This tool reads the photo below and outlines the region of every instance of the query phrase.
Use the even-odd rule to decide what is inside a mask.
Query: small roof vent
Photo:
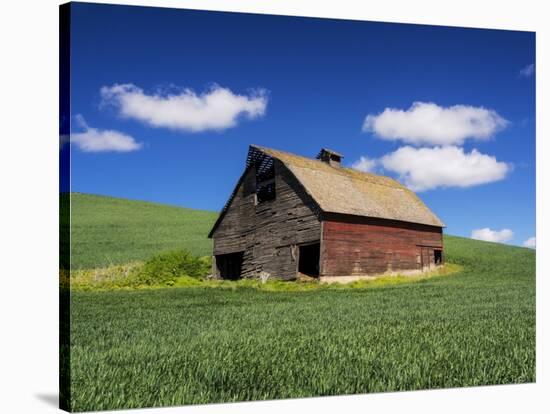
[[[326,148],[322,148],[316,157],[318,159],[334,167],[338,167],[341,165],[341,161],[343,157],[343,155],[335,151]]]

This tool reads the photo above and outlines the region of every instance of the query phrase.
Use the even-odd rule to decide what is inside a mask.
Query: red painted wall
[[[433,249],[443,249],[442,228],[424,225],[378,219],[348,216],[327,217],[323,222],[321,249],[321,276],[337,276],[379,274],[389,271],[410,270],[421,269],[433,265],[434,256]]]

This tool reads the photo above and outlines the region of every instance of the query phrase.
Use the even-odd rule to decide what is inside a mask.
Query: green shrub
[[[199,279],[207,275],[211,268],[211,262],[209,257],[197,257],[185,250],[178,250],[176,251],[171,251],[159,254],[149,259],[141,266],[136,268],[131,276],[133,284],[155,285],[162,284],[173,285],[175,280],[179,277],[186,276]]]

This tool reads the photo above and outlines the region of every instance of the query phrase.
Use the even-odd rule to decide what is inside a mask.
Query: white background
[[[57,367],[58,301],[57,297],[58,195],[58,1],[18,1],[2,1],[0,16],[0,174],[1,180],[0,311],[0,413],[36,413],[57,411]],[[537,284],[537,384],[532,384],[324,398],[182,407],[141,411],[147,413],[213,413],[298,412],[370,411],[439,413],[490,412],[508,413],[543,412],[543,403],[549,406],[550,380],[548,349],[548,330],[543,323],[549,324],[548,277],[548,221],[543,214],[548,205],[548,190],[544,191],[542,183],[548,183],[549,168],[543,165],[549,146],[545,141],[548,124],[543,115],[549,116],[548,66],[550,49],[549,13],[544,8],[545,1],[524,0],[520,2],[467,0],[454,1],[392,0],[366,2],[342,0],[328,2],[291,0],[265,1],[228,0],[224,1],[179,0],[175,1],[118,1],[116,3],[324,17],[537,31],[537,37]]]

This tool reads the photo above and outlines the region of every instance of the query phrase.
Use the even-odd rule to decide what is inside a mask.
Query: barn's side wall
[[[245,251],[241,275],[246,278],[257,277],[263,270],[274,278],[291,279],[296,278],[297,256],[291,252],[296,245],[321,240],[321,226],[316,205],[312,199],[306,194],[294,176],[279,161],[275,160],[275,175],[276,199],[255,205],[255,172],[251,168],[244,177],[232,202],[212,236],[214,255]]]
[[[321,261],[320,270],[321,276],[375,275],[390,272],[413,270],[421,270],[427,266],[433,265],[433,249],[443,249],[442,229],[438,227],[361,217],[333,215],[326,217],[323,223],[323,237],[321,246]]]

